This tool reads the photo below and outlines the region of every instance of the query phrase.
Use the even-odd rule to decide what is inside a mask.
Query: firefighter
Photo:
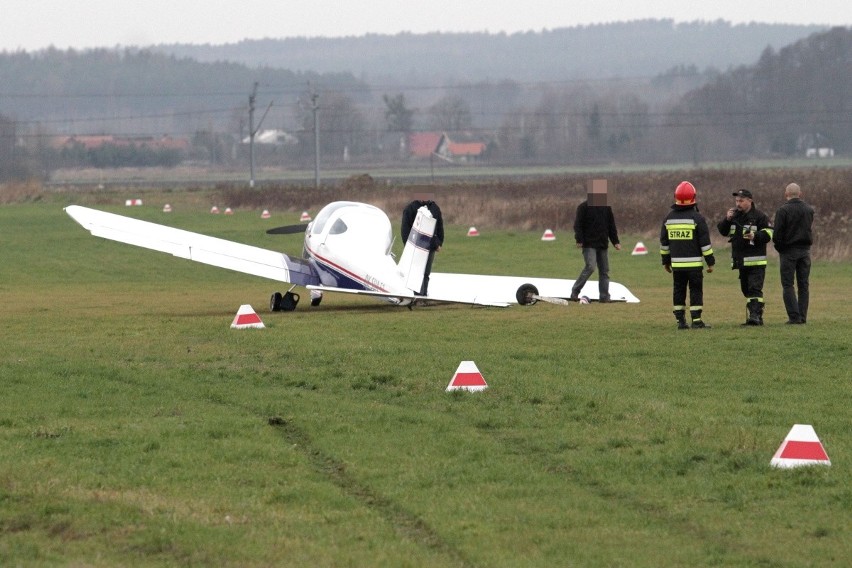
[[[741,290],[746,299],[747,319],[743,325],[754,326],[763,326],[764,301],[763,287],[767,262],[767,244],[773,239],[773,230],[769,217],[755,207],[752,193],[744,188],[732,193],[735,198],[735,207],[729,209],[723,219],[718,223],[717,228],[722,235],[727,236],[731,244],[732,260],[732,269],[739,270]]]
[[[665,270],[673,275],[673,312],[676,319],[678,329],[689,329],[690,325],[686,320],[686,305],[687,287],[689,290],[689,309],[692,328],[710,328],[702,319],[703,303],[703,269],[706,261],[708,274],[712,272],[715,262],[708,226],[705,219],[698,211],[696,203],[696,189],[689,181],[683,181],[677,187],[674,193],[675,201],[661,228],[660,239],[662,263]]]

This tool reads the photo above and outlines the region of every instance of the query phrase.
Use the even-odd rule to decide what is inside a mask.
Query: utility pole
[[[250,169],[250,188],[254,188],[255,184],[255,170],[254,147],[254,138],[255,134],[254,121],[254,115],[256,98],[258,86],[258,82],[254,82],[252,93],[249,96],[249,147]]]
[[[313,114],[315,143],[315,189],[319,189],[320,185],[320,175],[319,171],[320,155],[319,130],[319,125],[318,116],[319,106],[318,102],[319,96],[316,92],[312,90],[311,95],[311,106]]]
[[[254,139],[256,134],[259,130],[262,123],[274,103],[270,101],[269,105],[258,123],[257,127],[254,126],[254,116],[256,97],[259,83],[255,81],[252,92],[249,97],[249,134],[250,144],[249,148],[250,160],[250,188],[254,188],[255,184],[255,169],[254,146]]]

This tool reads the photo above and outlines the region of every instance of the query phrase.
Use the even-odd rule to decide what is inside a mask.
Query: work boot
[[[763,307],[761,303],[754,299],[752,299],[747,304],[747,320],[741,325],[746,326],[758,326],[763,325],[761,316],[758,312],[759,307]]]
[[[690,310],[690,313],[692,321],[691,327],[694,329],[707,329],[711,328],[711,326],[702,321],[702,310]]]
[[[689,329],[689,326],[686,321],[685,316],[685,310],[674,310],[674,315],[677,321],[677,329],[681,330],[682,329]]]
[[[765,305],[763,302],[757,302],[756,311],[756,316],[758,323],[760,326],[764,325],[763,316]]]

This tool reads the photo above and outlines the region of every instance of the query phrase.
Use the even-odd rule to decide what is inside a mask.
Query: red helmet
[[[691,205],[695,204],[696,190],[694,186],[688,181],[682,181],[677,187],[674,194],[675,198],[675,203],[678,205]]]

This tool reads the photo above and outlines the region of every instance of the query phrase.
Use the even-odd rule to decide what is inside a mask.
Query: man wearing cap
[[[735,207],[728,210],[725,217],[718,223],[717,228],[722,235],[727,236],[731,244],[732,258],[732,269],[738,269],[741,289],[747,301],[747,319],[743,325],[759,326],[763,324],[764,301],[763,287],[767,262],[766,249],[773,236],[773,230],[769,217],[755,207],[752,193],[746,189],[740,189],[732,194],[735,198]]]
[[[784,302],[788,317],[787,324],[806,324],[809,299],[809,276],[811,265],[810,249],[812,242],[812,226],[815,210],[801,199],[802,194],[800,186],[795,183],[789,183],[785,189],[786,203],[775,212],[774,245],[780,256],[780,273]]]

